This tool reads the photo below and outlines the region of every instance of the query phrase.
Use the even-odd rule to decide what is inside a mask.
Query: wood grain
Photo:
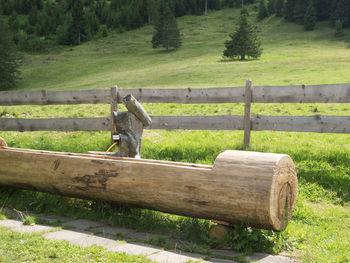
[[[197,130],[243,130],[243,116],[228,115],[226,116],[151,116],[152,120],[152,124],[149,128],[148,126],[147,129],[174,129]]]
[[[275,116],[253,115],[251,118],[251,130],[258,131],[266,130],[277,131],[302,132],[329,133],[350,133],[350,116],[327,116],[323,115],[305,116]],[[0,131],[93,131],[110,131],[110,118],[69,118],[47,119],[32,119],[10,118],[0,118]],[[244,130],[243,125],[244,117],[235,115],[226,115],[222,116],[151,116],[153,124],[145,129],[162,129],[205,130]]]
[[[221,87],[219,88],[205,88],[193,89],[194,88],[181,89],[120,89],[118,96],[118,103],[122,103],[122,98],[131,93],[139,102],[156,103],[202,104],[203,103],[230,103],[245,102],[245,98],[244,93],[245,87]],[[254,95],[252,99],[252,103],[350,103],[350,84],[327,84],[325,85],[306,85],[284,86],[254,86]],[[0,106],[17,105],[43,105],[66,104],[110,104],[110,91],[106,89],[98,90],[55,91],[4,91],[0,92]]]
[[[110,122],[109,118],[62,118],[54,119],[56,118],[44,119],[33,119],[11,118],[0,118],[0,131],[18,131],[22,132],[27,131],[110,131]]]
[[[252,129],[256,131],[268,130],[277,131],[302,132],[329,133],[343,133],[345,134],[350,133],[350,116],[327,116],[323,115],[305,116],[275,116],[253,115],[252,118]]]
[[[249,147],[250,142],[251,128],[251,111],[252,91],[252,82],[251,80],[247,80],[245,90],[245,102],[244,121],[244,146],[245,148]]]
[[[109,89],[103,89],[99,90],[86,90],[64,91],[49,91],[45,90],[39,91],[0,91],[0,105],[4,106],[15,105],[48,105],[71,104],[109,104],[111,99],[110,97],[111,95]]]
[[[0,185],[14,187],[44,191],[67,196],[108,201],[147,208],[187,216],[218,220],[236,224],[247,223],[252,226],[261,228],[279,230],[284,229],[292,214],[296,198],[297,188],[297,179],[293,162],[288,155],[235,151],[226,151],[218,156],[213,166],[146,160],[137,160],[130,158],[117,158],[92,155],[62,153],[21,149],[6,148],[0,150]]]

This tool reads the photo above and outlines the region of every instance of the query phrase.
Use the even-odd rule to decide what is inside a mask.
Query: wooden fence
[[[194,89],[123,89],[119,90],[115,87],[105,90],[55,91],[12,91],[0,92],[0,106],[27,105],[89,104],[111,104],[111,112],[117,111],[117,106],[125,95],[132,94],[139,102],[152,103],[168,103],[191,104],[216,103],[245,103],[245,116],[236,115],[214,116],[152,116],[152,124],[148,129],[175,129],[198,130],[244,130],[244,145],[249,146],[251,130],[259,131],[266,130],[300,132],[335,133],[350,133],[350,116],[325,116],[321,115],[305,116],[278,116],[250,115],[251,103],[350,103],[350,84],[283,86],[252,86],[252,81],[247,81],[245,86],[239,87]],[[69,118],[45,119],[0,118],[0,131],[110,131],[114,123],[110,121],[111,117],[104,118]]]

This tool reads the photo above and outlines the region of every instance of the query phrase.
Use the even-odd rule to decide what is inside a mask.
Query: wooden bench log
[[[114,157],[83,154],[62,153],[24,149],[8,148],[3,141],[0,148],[0,185],[5,186],[37,190],[68,196],[91,199],[97,199],[141,207],[182,215],[200,218],[219,220],[235,224],[243,223],[259,228],[279,230],[284,229],[292,215],[297,195],[297,179],[294,163],[288,155],[239,151],[226,151],[220,154],[216,159],[213,166],[151,160]]]

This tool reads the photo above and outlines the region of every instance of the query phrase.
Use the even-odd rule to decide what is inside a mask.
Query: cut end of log
[[[270,216],[272,228],[279,231],[284,229],[288,224],[293,214],[294,208],[296,201],[298,189],[298,183],[295,166],[292,160],[288,155],[284,155],[277,161],[275,166],[271,190],[270,195]]]
[[[0,137],[0,148],[6,148],[7,146],[7,144],[4,139]]]
[[[283,230],[287,225],[292,216],[297,196],[297,187],[298,183],[295,166],[292,160],[289,156],[284,154],[264,153],[245,151],[225,151],[219,155],[215,161],[213,169],[221,176],[232,177],[236,179],[235,183],[238,187],[237,195],[242,196],[243,193],[250,193],[242,200],[244,204],[239,207],[245,210],[244,216],[238,216],[234,220],[228,221],[234,224],[244,222],[251,226],[279,231]]]

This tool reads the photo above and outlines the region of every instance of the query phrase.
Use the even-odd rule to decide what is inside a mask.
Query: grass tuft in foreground
[[[23,234],[9,231],[5,228],[0,227],[0,238],[1,242],[0,251],[0,262],[8,263],[23,262],[57,262],[61,263],[66,262],[109,262],[128,263],[126,262],[135,263],[151,263],[152,261],[140,256],[134,256],[109,252],[101,247],[94,246],[86,248],[71,245],[66,241],[59,242],[46,239],[37,235],[27,234]]]

